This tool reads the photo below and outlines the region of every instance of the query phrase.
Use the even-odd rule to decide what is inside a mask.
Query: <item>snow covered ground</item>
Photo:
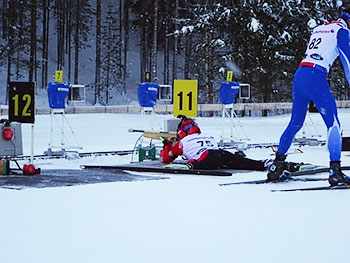
[[[346,226],[350,215],[349,205],[350,191],[333,191],[278,193],[269,190],[323,185],[328,182],[292,182],[276,184],[218,186],[222,183],[265,178],[266,172],[248,172],[222,178],[217,177],[186,175],[166,175],[169,179],[126,182],[118,182],[55,188],[27,188],[20,191],[0,188],[0,234],[0,263],[23,262],[67,262],[152,262],[173,263],[214,262],[338,262],[349,262],[349,251],[350,229]],[[84,152],[97,151],[132,150],[140,134],[127,132],[129,128],[149,128],[155,120],[148,116],[115,114],[66,115]],[[278,142],[279,137],[288,123],[290,115],[272,117],[240,119],[251,143]],[[38,167],[51,169],[78,168],[82,164],[127,164],[131,157],[127,156],[92,157],[75,160],[58,159],[34,161]],[[328,165],[328,153],[325,146],[307,146],[300,148],[304,153],[296,153],[292,150],[287,160],[309,162],[321,165]],[[41,154],[47,149],[50,136],[50,116],[36,116],[35,133],[35,154]],[[202,130],[220,137],[222,120],[218,118],[198,118],[197,121]],[[319,115],[313,114],[305,129],[306,135],[316,134],[315,126],[325,140],[326,129]],[[257,159],[272,158],[270,148],[246,150],[247,157]],[[345,136],[350,136],[350,110],[339,110]],[[30,125],[22,125],[24,155],[30,154]],[[350,165],[350,153],[343,152],[342,165]],[[158,124],[171,116],[157,115]]]

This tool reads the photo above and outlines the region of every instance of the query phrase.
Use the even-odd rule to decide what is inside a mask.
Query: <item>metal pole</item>
[[[49,151],[51,151],[51,148],[53,144],[53,114],[54,114],[52,109],[51,108],[50,121],[50,140],[49,147]]]
[[[62,112],[62,119],[61,128],[62,126],[61,131],[61,144],[63,151],[65,147],[64,146],[64,122],[65,114],[66,113]]]
[[[30,160],[30,164],[33,164],[34,156],[34,124],[32,124],[31,127],[31,153]]]

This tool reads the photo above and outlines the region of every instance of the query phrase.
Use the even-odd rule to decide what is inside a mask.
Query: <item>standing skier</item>
[[[327,127],[328,133],[328,148],[330,155],[329,184],[333,186],[340,184],[350,184],[350,177],[345,176],[342,172],[340,164],[342,144],[340,127],[340,123],[338,119],[336,103],[326,78],[330,68],[339,55],[344,68],[345,76],[350,84],[350,30],[350,7],[341,13],[341,17],[336,21],[319,26],[314,28],[303,59],[300,64],[294,76],[293,89],[293,108],[290,122],[280,139],[279,145],[274,162],[270,167],[267,176],[270,181],[282,180],[284,176],[286,154],[291,145],[293,139],[296,134],[302,127],[306,116],[308,105],[311,100],[314,102],[324,121]]]
[[[193,119],[182,116],[182,118],[178,126],[177,132],[177,136],[180,140],[174,144],[172,142],[165,140],[163,142],[163,149],[161,156],[164,163],[170,163],[180,155],[183,155],[188,161],[188,167],[195,169],[218,169],[222,168],[231,169],[266,171],[271,164],[273,160],[254,160],[248,158],[241,152],[232,153],[223,149],[219,149],[216,141],[214,137],[210,135],[202,134],[198,124]],[[286,163],[285,166],[288,171],[293,172],[299,169],[300,165],[296,163]]]

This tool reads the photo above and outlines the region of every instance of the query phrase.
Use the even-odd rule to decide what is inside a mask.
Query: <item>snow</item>
[[[291,40],[292,38],[290,34],[286,31],[284,31],[281,36],[282,40],[283,38],[285,42],[287,42]]]
[[[256,32],[261,29],[261,25],[259,21],[257,19],[253,18],[252,18],[250,23],[249,28],[252,32]]]
[[[226,44],[225,43],[222,39],[216,39],[213,44],[213,46],[225,47]]]
[[[182,34],[192,33],[194,29],[194,26],[183,26],[181,29]],[[179,31],[177,30],[176,29],[176,33],[179,34]]]
[[[317,24],[315,20],[314,19],[310,19],[307,24],[309,28],[313,29],[314,28],[318,25]]]
[[[165,175],[169,179],[110,183],[54,188],[26,188],[20,191],[0,188],[1,233],[0,240],[0,263],[35,262],[163,262],[292,262],[348,262],[348,245],[350,230],[345,226],[350,213],[346,205],[350,198],[350,191],[332,191],[276,193],[269,190],[323,185],[327,182],[293,182],[277,184],[219,186],[219,184],[237,181],[266,178],[266,172],[251,171],[223,178],[206,176],[176,175]],[[132,149],[141,134],[128,132],[129,128],[151,129],[171,115],[142,116],[137,114],[81,114],[66,116],[83,148],[82,152]],[[279,137],[289,122],[290,114],[271,117],[246,117],[239,120],[250,139],[249,143],[278,142]],[[91,157],[74,160],[61,159],[35,161],[38,167],[51,169],[78,168],[82,164],[125,164],[130,162],[130,156],[111,156],[107,157]],[[296,153],[291,149],[288,160],[309,162],[328,166],[328,154],[326,146],[306,146],[300,148],[304,153]],[[35,154],[41,154],[47,149],[50,136],[50,116],[38,115],[35,121]],[[201,117],[196,119],[202,130],[219,138],[222,132],[221,125],[225,124],[224,135],[229,134],[229,122],[224,122],[218,117],[207,118]],[[306,136],[317,135],[316,128],[321,135],[318,139],[325,139],[326,129],[319,114],[310,114],[307,118],[307,124],[298,136],[300,138],[303,130]],[[273,158],[271,148],[246,150],[247,157],[257,159]],[[339,115],[345,137],[350,135],[349,109],[343,109]],[[22,128],[23,136],[24,154],[30,154],[30,125],[23,124]],[[343,165],[350,165],[349,154],[343,151],[342,160]]]
[[[275,58],[279,58],[279,59],[287,61],[287,60],[291,60],[295,57],[293,56],[291,56],[280,54],[280,52],[276,51],[275,54]]]

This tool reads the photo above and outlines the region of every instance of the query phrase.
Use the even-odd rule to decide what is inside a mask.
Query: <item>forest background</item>
[[[291,91],[293,75],[304,54],[311,30],[317,25],[337,19],[341,9],[347,3],[343,1],[327,0],[312,1],[290,0],[251,1],[241,0],[75,0],[0,0],[1,9],[0,20],[0,104],[7,104],[7,84],[11,81],[36,81],[38,91],[46,89],[48,82],[53,81],[56,70],[63,70],[64,82],[87,85],[87,101],[92,105],[132,104],[137,96],[138,83],[146,81],[146,72],[150,73],[150,81],[160,84],[173,84],[173,79],[197,79],[199,86],[198,103],[217,103],[220,83],[226,80],[227,71],[234,71],[234,81],[251,84],[251,102],[274,102],[291,101]],[[332,68],[328,78],[337,101],[349,99],[350,94],[339,58]]]

